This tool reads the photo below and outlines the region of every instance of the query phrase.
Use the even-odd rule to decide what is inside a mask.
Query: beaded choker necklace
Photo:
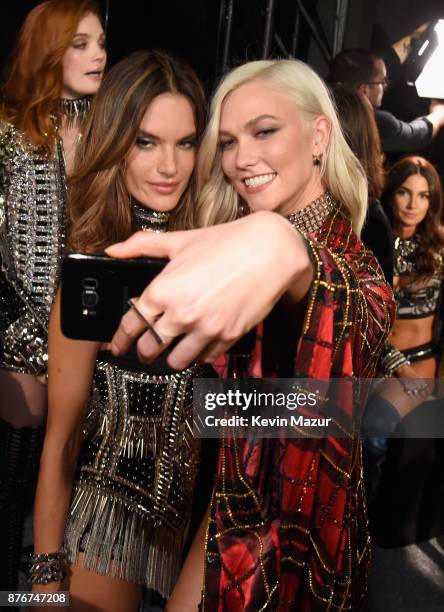
[[[287,216],[287,218],[298,231],[305,234],[317,231],[323,224],[328,217],[338,206],[331,193],[327,191],[315,200],[302,209]]]
[[[170,212],[159,212],[141,206],[133,200],[131,205],[140,230],[161,233],[167,231],[170,216]]]
[[[417,267],[416,258],[416,252],[420,244],[420,240],[416,235],[408,239],[403,239],[399,237],[396,237],[394,243],[394,275],[397,276],[414,273]]]
[[[59,103],[59,112],[60,116],[64,117],[66,122],[66,126],[68,129],[74,127],[74,125],[81,125],[85,118],[91,104],[92,96],[83,96],[85,97],[74,99],[61,99]]]

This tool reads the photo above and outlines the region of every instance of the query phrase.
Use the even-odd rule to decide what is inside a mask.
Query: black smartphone
[[[68,338],[103,342],[110,342],[122,317],[129,308],[128,300],[139,296],[147,286],[166,265],[169,260],[140,258],[134,259],[115,259],[103,254],[79,254],[75,253],[65,257],[62,263],[61,288],[61,326],[63,334]]]

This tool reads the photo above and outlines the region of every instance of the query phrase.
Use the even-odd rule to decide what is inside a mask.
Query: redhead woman
[[[48,0],[35,7],[27,16],[18,37],[7,80],[2,89],[2,106],[0,112],[0,458],[0,535],[2,554],[0,560],[0,590],[17,589],[17,572],[21,546],[23,520],[33,501],[47,402],[46,378],[48,317],[57,286],[60,260],[64,249],[66,232],[66,174],[71,172],[72,161],[82,125],[92,97],[98,90],[106,61],[105,38],[96,4],[89,0]]]

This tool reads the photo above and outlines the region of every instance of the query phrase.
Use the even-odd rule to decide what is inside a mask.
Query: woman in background
[[[384,184],[383,158],[381,148],[379,134],[373,110],[367,98],[355,90],[336,83],[330,87],[334,100],[343,132],[350,147],[362,165],[368,180],[368,213],[361,232],[361,238],[374,254],[381,266],[387,280],[391,285],[393,282],[393,240],[391,227],[388,218],[381,205],[380,200]]]
[[[442,191],[439,176],[430,162],[420,157],[407,157],[397,162],[389,171],[382,200],[393,227],[395,256],[394,263],[394,293],[397,309],[396,319],[380,362],[381,375],[389,378],[369,400],[364,419],[365,432],[369,437],[365,445],[367,486],[371,502],[371,525],[377,542],[385,546],[397,546],[427,539],[432,533],[442,533],[442,519],[430,509],[436,504],[424,501],[428,494],[427,473],[422,474],[421,463],[411,458],[424,452],[415,450],[415,445],[425,442],[420,440],[394,440],[397,451],[393,453],[389,468],[384,468],[387,454],[387,439],[404,418],[417,408],[416,414],[422,413],[426,423],[428,409],[433,410],[433,404],[421,404],[433,393],[442,351],[442,298],[444,271],[444,229],[441,224],[442,206]],[[437,486],[433,495],[439,495]]]
[[[45,376],[47,365],[47,334],[48,318],[58,281],[59,265],[65,244],[66,176],[70,171],[83,120],[90,103],[100,84],[105,64],[104,34],[95,3],[89,0],[49,0],[37,6],[28,14],[16,42],[8,77],[1,91],[0,134],[0,485],[0,590],[16,590],[24,518],[33,502],[47,403]]]

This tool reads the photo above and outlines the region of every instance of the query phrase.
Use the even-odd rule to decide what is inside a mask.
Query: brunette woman
[[[68,340],[60,331],[60,301],[57,295],[51,317],[49,335],[49,402],[48,425],[41,461],[35,512],[35,553],[32,573],[35,589],[56,591],[62,583],[70,589],[72,610],[100,609],[119,612],[138,610],[142,584],[167,598],[177,577],[190,518],[199,448],[190,431],[192,379],[201,371],[195,364],[179,372],[171,370],[161,359],[150,367],[140,364],[134,352],[116,359],[96,343]],[[113,242],[124,240],[136,230],[156,234],[172,228],[188,228],[196,195],[194,171],[197,143],[204,126],[204,97],[197,77],[189,66],[162,51],[138,51],[115,65],[106,76],[94,103],[79,149],[70,195],[70,251],[100,252]]]
[[[368,193],[369,197],[367,217],[362,228],[361,236],[363,241],[375,255],[383,270],[386,279],[392,284],[393,280],[393,239],[390,223],[380,201],[384,183],[383,158],[378,130],[373,110],[368,99],[358,92],[343,85],[336,84],[330,87],[333,95],[342,129],[349,145],[362,165],[368,181]]]
[[[433,393],[442,351],[442,311],[444,230],[441,224],[442,206],[442,191],[439,176],[430,162],[420,157],[407,157],[397,162],[389,171],[382,200],[393,227],[395,255],[394,262],[394,294],[398,311],[394,326],[383,353],[380,365],[381,375],[389,378],[369,400],[364,420],[365,432],[369,438],[365,443],[367,487],[370,498],[376,502],[371,507],[375,538],[386,545],[402,545],[426,538],[427,529],[421,528],[418,508],[422,505],[421,498],[428,487],[423,482],[411,476],[406,481],[402,474],[419,468],[420,462],[413,469],[414,441],[410,439],[402,452],[407,455],[405,468],[395,466],[396,461],[390,463],[390,470],[384,467],[387,454],[387,439],[404,418],[412,412],[427,414],[427,405],[423,402]],[[381,476],[384,471],[383,492],[378,492]],[[393,441],[392,447],[397,446],[397,441]],[[398,447],[398,457],[402,453]],[[432,531],[436,532],[436,524]]]

